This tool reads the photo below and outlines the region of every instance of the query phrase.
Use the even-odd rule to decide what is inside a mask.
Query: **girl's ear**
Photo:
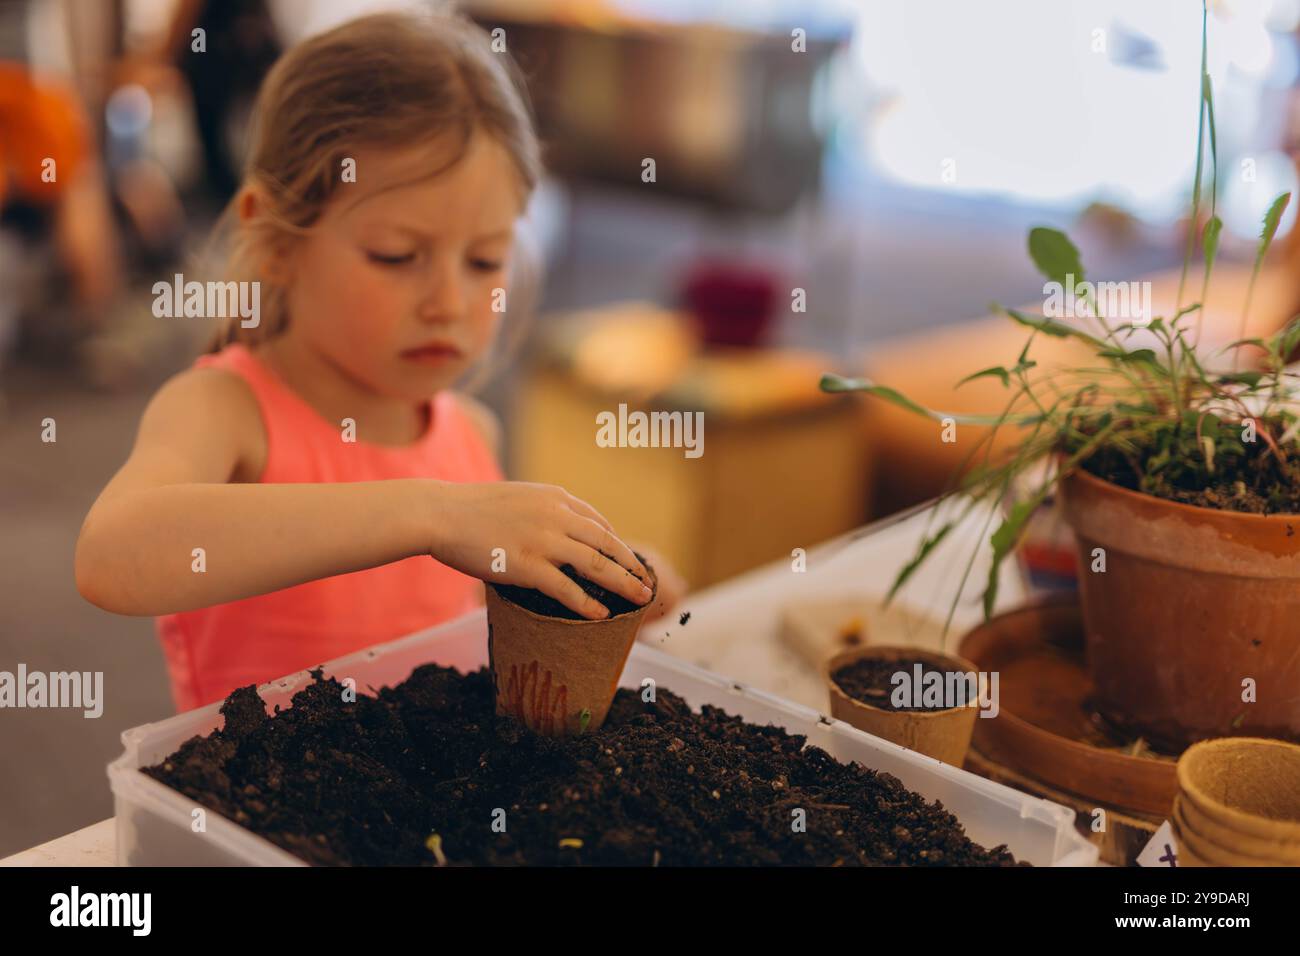
[[[241,228],[255,230],[264,238],[272,235],[266,209],[266,198],[253,184],[242,187],[235,200],[235,208]],[[283,238],[274,238],[262,244],[263,250],[262,273],[267,280],[279,283],[287,281],[290,270],[289,244]]]
[[[256,218],[260,211],[261,198],[253,186],[245,186],[240,189],[235,201],[236,211],[241,225],[248,225]]]

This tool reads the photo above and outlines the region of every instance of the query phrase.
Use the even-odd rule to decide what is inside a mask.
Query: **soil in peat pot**
[[[620,689],[604,727],[588,734],[558,739],[534,735],[510,718],[495,716],[491,674],[485,669],[466,675],[432,664],[418,667],[406,682],[345,703],[342,683],[321,677],[295,694],[291,708],[269,715],[252,685],[236,691],[223,703],[224,729],[188,740],[169,759],[141,771],[315,865],[552,864],[706,865],[797,864],[846,865],[1016,865],[1004,846],[987,850],[969,840],[954,816],[907,789],[894,777],[836,759],[779,728],[754,726],[709,705],[694,713],[680,697],[660,687],[649,704],[635,691]],[[805,810],[806,833],[791,828],[796,808]],[[492,828],[496,808],[505,810],[505,833]]]
[[[494,585],[498,593],[513,603],[541,615],[568,620],[585,620],[582,616],[557,600],[542,592],[531,588],[509,585]],[[559,570],[581,587],[584,592],[609,610],[610,618],[636,610],[641,606],[579,575],[571,564],[560,565]],[[645,558],[637,552],[633,552],[645,566]],[[603,556],[614,560],[611,556],[602,551]]]
[[[922,669],[922,680],[927,680],[931,674],[937,674],[942,682],[946,673],[943,669],[920,659],[899,659],[889,660],[865,658],[851,662],[836,670],[831,677],[844,693],[858,701],[881,709],[899,712],[915,712],[948,709],[918,705],[895,706],[890,698],[895,688],[891,679],[896,672],[905,672],[911,682],[918,664]]]

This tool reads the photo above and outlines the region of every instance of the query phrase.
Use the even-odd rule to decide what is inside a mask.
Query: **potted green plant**
[[[964,380],[996,377],[1008,391],[1002,411],[988,416],[956,416],[924,408],[895,389],[860,378],[824,375],[824,391],[862,391],[933,419],[989,426],[967,460],[971,468],[953,490],[960,504],[952,520],[935,517],[914,557],[900,569],[891,597],[953,528],[974,509],[988,507],[992,561],[983,597],[986,616],[995,605],[1001,565],[1012,552],[1036,508],[1058,493],[1076,537],[1088,666],[1103,714],[1137,734],[1175,749],[1208,736],[1244,735],[1300,738],[1300,484],[1300,426],[1288,358],[1300,343],[1300,319],[1267,339],[1243,338],[1210,357],[1198,354],[1202,306],[1218,249],[1221,221],[1214,213],[1218,174],[1212,89],[1205,67],[1206,26],[1203,6],[1200,114],[1190,230],[1175,314],[1151,318],[1107,316],[1090,293],[1077,249],[1062,231],[1040,227],[1029,231],[1028,252],[1048,281],[1083,289],[1078,323],[994,307],[1030,332],[1013,364],[978,370]],[[1039,336],[1070,337],[1090,347],[1097,361],[1073,368],[1037,371],[1031,347]],[[1200,301],[1183,304],[1202,211],[1202,169],[1207,133],[1211,166],[1208,216],[1198,244],[1203,271]],[[1258,273],[1291,197],[1279,195],[1265,215],[1241,319],[1243,331]],[[1008,454],[992,454],[992,435],[1008,426],[1023,430]],[[1252,367],[1242,367],[1246,352],[1259,358]]]

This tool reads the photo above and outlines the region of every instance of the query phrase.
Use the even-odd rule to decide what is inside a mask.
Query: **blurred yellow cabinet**
[[[523,383],[512,418],[512,470],[519,479],[559,484],[603,512],[622,538],[658,547],[696,589],[861,525],[868,513],[868,460],[860,406],[851,396],[826,396],[817,389],[820,374],[831,367],[831,359],[803,352],[736,350],[685,356],[672,381],[652,395],[638,397],[635,389],[620,391],[607,376],[597,384],[572,364],[556,363],[533,369]],[[603,414],[619,419],[619,403],[627,403],[627,412],[703,412],[703,453],[691,458],[683,447],[604,447],[597,441]]]

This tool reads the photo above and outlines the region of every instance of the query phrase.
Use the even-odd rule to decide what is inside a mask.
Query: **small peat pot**
[[[535,733],[559,738],[597,730],[604,722],[617,689],[619,679],[643,619],[654,598],[640,607],[582,578],[566,565],[561,569],[612,612],[603,620],[584,620],[553,599],[533,589],[487,584],[486,593],[489,656],[496,694],[496,714],[514,717]],[[648,563],[641,559],[651,576],[651,588],[657,595],[657,576]]]
[[[1286,844],[1245,836],[1217,826],[1180,795],[1175,799],[1171,821],[1181,850],[1179,865],[1206,866],[1250,867],[1300,866],[1300,844],[1291,844],[1289,852]]]
[[[1185,851],[1191,850],[1194,865],[1227,866],[1300,866],[1300,746],[1281,741],[1255,738],[1226,738],[1201,742],[1189,748],[1178,761],[1179,794],[1175,802],[1174,823]]]
[[[975,666],[962,658],[915,647],[893,646],[866,646],[843,651],[830,659],[825,670],[832,716],[861,730],[957,767],[963,765],[978,714],[978,697],[971,692],[962,706],[927,706],[915,702],[895,707],[894,691],[900,689],[922,693],[926,681],[934,681],[928,675],[938,673],[945,689],[957,683],[949,675],[977,675]],[[894,674],[907,674],[907,680],[894,682]]]
[[[1300,708],[1295,705],[1294,690],[1300,683],[1300,515],[1259,515],[1182,504],[1129,490],[1079,469],[1064,479],[1061,490],[1065,516],[1077,538],[1080,597],[1084,615],[1087,665],[1097,693],[1097,704],[1111,722],[1174,753],[1197,740],[1219,737],[1300,737]],[[1255,680],[1257,700],[1243,704],[1243,679]],[[1105,572],[1092,570],[1103,555]]]

